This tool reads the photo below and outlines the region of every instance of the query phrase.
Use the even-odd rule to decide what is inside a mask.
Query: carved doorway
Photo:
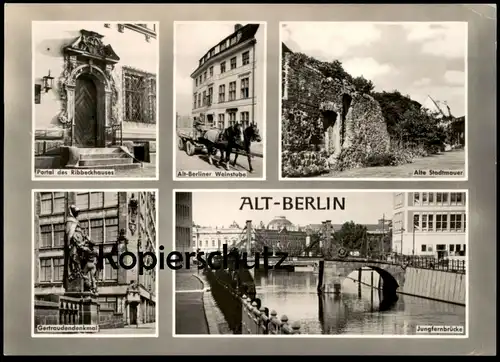
[[[97,147],[98,126],[97,103],[97,89],[93,80],[89,76],[83,75],[76,80],[75,95],[75,112],[74,135],[74,142],[76,147]]]
[[[138,308],[138,304],[137,302],[135,303],[131,303],[129,307],[130,309],[130,325],[133,325],[138,324],[137,311],[138,313],[137,306]]]
[[[334,152],[339,152],[340,144],[338,139],[338,135],[334,131],[334,127],[337,126],[337,120],[338,116],[335,111],[326,110],[322,112],[322,116],[323,128],[325,135],[325,149],[328,154],[332,154]]]

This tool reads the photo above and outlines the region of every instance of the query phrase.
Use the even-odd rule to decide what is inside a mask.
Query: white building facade
[[[201,120],[206,126],[216,128],[223,129],[239,122],[245,128],[252,123],[256,124],[262,135],[264,130],[265,63],[265,32],[264,25],[256,24],[236,24],[233,33],[211,48],[199,61],[199,66],[191,75],[193,82],[192,118]]]
[[[33,37],[33,67],[34,97],[35,159],[39,167],[58,166],[51,164],[60,154],[58,149],[63,145],[81,148],[105,148],[120,144],[128,147],[134,153],[134,146],[147,146],[153,158],[156,154],[157,100],[157,78],[159,51],[157,35],[158,23],[135,24],[127,23],[76,22],[34,22],[32,31]]]
[[[392,250],[407,255],[431,256],[439,258],[446,257],[458,259],[464,259],[467,254],[467,238],[466,234],[467,222],[467,201],[465,192],[402,192],[394,194],[394,205]]]
[[[214,227],[194,226],[192,232],[192,251],[196,252],[198,250],[207,254],[211,252],[220,251],[222,252],[224,244],[227,244],[228,250],[232,247],[245,240],[245,233],[244,228],[235,223],[234,223],[228,227]]]

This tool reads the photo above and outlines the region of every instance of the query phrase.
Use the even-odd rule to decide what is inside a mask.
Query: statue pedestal
[[[91,325],[99,325],[99,303],[96,294],[88,292],[66,292],[64,295],[68,297],[80,299],[80,303],[79,318],[80,324]]]

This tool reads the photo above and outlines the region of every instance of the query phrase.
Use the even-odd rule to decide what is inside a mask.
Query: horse
[[[236,142],[236,140],[240,138],[241,134],[241,130],[238,125],[234,125],[227,128],[223,130],[213,129],[206,131],[200,140],[207,148],[208,160],[211,165],[213,164],[212,157],[218,149],[220,153],[220,157],[219,164],[223,166],[227,170],[228,155],[224,159],[224,152],[231,149]]]
[[[262,140],[259,130],[256,124],[252,122],[243,132],[243,143],[235,141],[240,138],[238,137],[233,138],[234,142],[228,142],[226,150],[226,163],[229,163],[230,159],[230,155],[233,149],[235,150],[235,158],[231,165],[235,167],[238,156],[238,150],[244,151],[246,153],[248,162],[249,170],[250,174],[253,170],[251,160],[252,156],[251,155],[250,150],[252,142],[261,142]]]

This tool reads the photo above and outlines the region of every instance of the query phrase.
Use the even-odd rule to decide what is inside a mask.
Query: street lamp
[[[412,254],[414,257],[415,253],[415,230],[418,223],[418,215],[414,215],[413,222],[413,245]]]
[[[403,248],[403,235],[405,230],[402,226],[401,229],[401,254],[404,255]]]

